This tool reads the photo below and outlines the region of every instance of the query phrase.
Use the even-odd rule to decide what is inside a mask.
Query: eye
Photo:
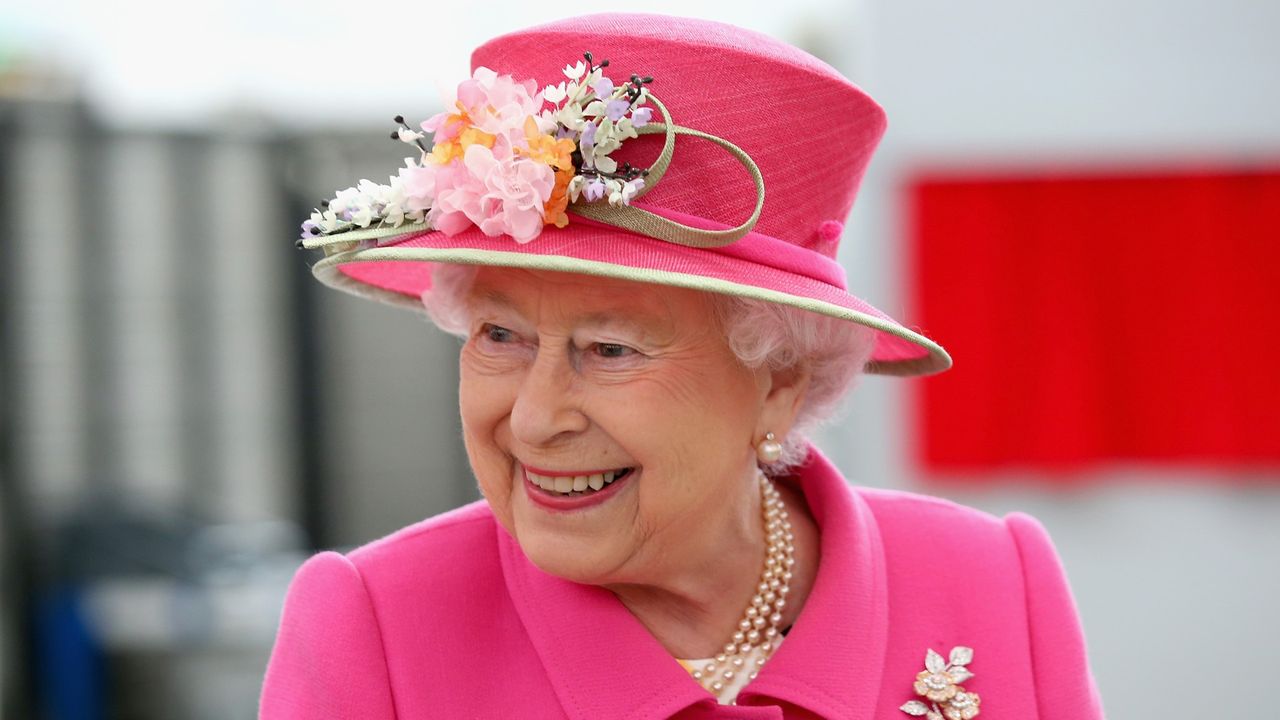
[[[635,350],[624,345],[613,343],[597,343],[595,346],[597,354],[603,357],[610,358],[616,358],[625,357],[636,352]]]
[[[481,333],[487,340],[498,343],[503,343],[511,341],[514,337],[514,333],[506,328],[488,323],[485,323],[481,329]]]

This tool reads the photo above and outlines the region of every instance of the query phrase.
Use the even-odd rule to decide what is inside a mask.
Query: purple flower
[[[606,108],[606,115],[611,121],[616,122],[622,118],[627,112],[630,107],[630,101],[623,99],[615,99],[607,103]]]
[[[648,107],[641,107],[632,111],[631,119],[635,128],[642,127],[650,122],[652,118],[652,108]]]
[[[303,222],[301,226],[301,238],[306,239],[313,237],[316,233],[313,232],[313,229],[318,227],[317,223],[309,219]]]
[[[606,188],[605,184],[597,177],[587,184],[584,190],[584,196],[587,201],[595,201],[601,199],[604,195]]]
[[[593,90],[597,97],[603,99],[611,95],[614,89],[614,85],[610,78],[602,76],[592,87]]]
[[[593,122],[588,122],[582,131],[579,141],[579,147],[584,157],[590,157],[594,145],[594,137],[598,126]]]

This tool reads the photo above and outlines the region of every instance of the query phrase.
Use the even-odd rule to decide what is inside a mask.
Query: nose
[[[549,446],[586,430],[591,422],[578,405],[577,373],[570,356],[570,349],[564,345],[545,343],[539,345],[535,359],[519,388],[510,416],[510,430],[518,441],[532,447]]]

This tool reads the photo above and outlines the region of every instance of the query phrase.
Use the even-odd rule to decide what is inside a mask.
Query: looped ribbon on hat
[[[685,135],[709,140],[731,153],[750,173],[755,186],[757,200],[753,213],[746,221],[736,227],[720,230],[707,230],[686,225],[637,207],[626,205],[617,206],[603,203],[573,203],[565,210],[583,217],[660,240],[697,248],[722,247],[733,243],[745,236],[754,228],[762,212],[765,191],[763,177],[757,165],[745,151],[723,138],[672,123],[670,114],[663,103],[652,93],[647,97],[661,112],[667,123],[651,122],[635,130],[640,135],[664,133],[665,137],[662,151],[645,176],[645,185],[635,196],[639,197],[653,189],[669,167],[674,153],[676,135]]]

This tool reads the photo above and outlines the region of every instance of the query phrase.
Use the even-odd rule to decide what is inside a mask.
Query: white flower
[[[644,178],[635,178],[625,183],[622,190],[623,204],[629,204],[644,186]]]
[[[567,128],[576,132],[581,132],[584,122],[581,106],[575,103],[568,103],[554,114],[554,121]]]
[[[634,128],[631,118],[624,117],[615,124],[615,135],[620,141],[623,140],[638,137],[638,133]]]
[[[384,206],[382,210],[383,224],[397,227],[403,223],[405,218],[406,200],[402,178],[398,176],[392,176],[384,198]]]
[[[551,85],[546,86],[543,91],[543,96],[545,100],[553,104],[558,104],[564,100],[567,96],[566,87],[566,83],[562,82],[557,86]]]
[[[586,71],[586,66],[584,62],[580,60],[574,65],[566,65],[563,71],[564,75],[570,80],[577,80],[581,78]]]
[[[625,183],[625,184],[615,179],[607,182],[606,186],[609,192],[608,202],[613,206],[629,205],[632,199],[637,195],[639,191],[644,185],[644,180],[641,178],[636,178]]]
[[[337,230],[345,223],[337,218],[337,214],[331,209],[329,209],[320,214],[320,218],[318,224],[324,232],[331,233]]]
[[[578,199],[585,184],[586,180],[585,176],[579,175],[575,175],[570,182],[567,189],[570,197],[570,202],[576,202]]]
[[[596,133],[593,153],[598,157],[610,154],[621,146],[622,140],[619,135],[616,125],[606,117],[600,122],[599,127]]]
[[[552,115],[548,114],[545,112],[532,116],[540,134],[555,135],[558,123]]]
[[[373,213],[371,207],[365,206],[357,209],[352,213],[351,222],[359,227],[366,228],[370,225],[373,220]]]
[[[335,193],[335,197],[330,201],[328,207],[329,211],[340,215],[350,208],[358,195],[356,188],[346,188]]]
[[[407,128],[402,128],[398,130],[398,136],[401,141],[408,143],[413,143],[424,137],[424,134]]]

